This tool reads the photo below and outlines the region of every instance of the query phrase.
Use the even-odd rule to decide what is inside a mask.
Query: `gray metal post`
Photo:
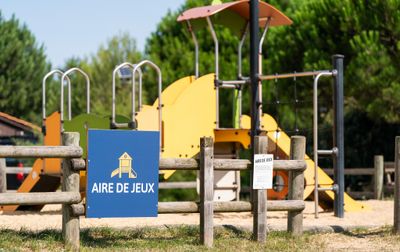
[[[333,55],[332,59],[333,61],[333,69],[337,70],[337,74],[334,76],[333,89],[334,117],[333,145],[338,148],[338,152],[334,159],[333,166],[334,164],[334,183],[338,185],[338,189],[335,193],[334,206],[334,214],[336,217],[343,218],[344,216],[344,92],[343,88],[344,84],[344,71],[343,67],[344,55]]]
[[[259,4],[258,0],[251,0],[250,5],[250,68],[251,90],[251,128],[252,146],[254,146],[254,136],[259,135],[260,119],[259,108],[261,104],[259,100],[259,90],[258,86],[259,80],[259,63],[258,59],[259,45],[258,32],[259,34],[259,22],[258,18],[259,14]],[[253,149],[253,155],[254,153],[254,147]]]

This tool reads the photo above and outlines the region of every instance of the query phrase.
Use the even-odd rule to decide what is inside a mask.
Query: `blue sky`
[[[1,0],[0,9],[3,15],[8,19],[14,14],[21,21],[26,24],[34,34],[39,43],[44,43],[48,58],[52,63],[54,67],[58,67],[62,66],[66,59],[75,56],[82,56],[89,55],[96,52],[98,47],[113,36],[128,31],[130,35],[136,39],[139,49],[143,51],[146,39],[156,28],[156,26],[164,15],[169,11],[167,10],[176,11],[186,0],[150,0],[144,1],[132,0],[35,0]]]

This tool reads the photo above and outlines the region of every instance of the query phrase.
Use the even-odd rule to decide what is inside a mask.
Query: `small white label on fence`
[[[254,163],[253,184],[253,189],[270,189],[272,188],[273,176],[273,155],[271,154],[255,154],[254,157]]]

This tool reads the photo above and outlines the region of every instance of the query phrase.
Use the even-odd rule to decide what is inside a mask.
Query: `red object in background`
[[[18,181],[22,182],[24,179],[24,173],[22,172],[18,172],[16,176]],[[23,163],[19,162],[18,165],[18,167],[22,169],[23,167]]]

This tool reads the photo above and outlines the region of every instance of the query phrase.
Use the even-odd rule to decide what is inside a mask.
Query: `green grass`
[[[86,229],[81,231],[81,251],[172,251],[176,252],[181,251],[210,251],[205,247],[200,245],[199,236],[199,228],[192,226],[175,226],[170,228],[165,227],[161,228],[146,228],[126,230],[121,230],[109,228],[96,228]],[[229,226],[215,229],[213,251],[324,251],[330,238],[328,234],[311,234],[307,233],[300,237],[296,238],[291,236],[285,232],[270,232],[266,244],[260,244],[251,240],[251,233],[246,231],[239,230]],[[64,251],[62,236],[60,231],[51,230],[47,230],[39,232],[34,232],[23,230],[18,231],[8,230],[0,230],[0,251]],[[371,231],[362,229],[344,233],[340,235],[349,239],[363,237],[373,234],[378,239],[382,238],[384,242],[393,242],[399,236],[393,236],[390,231],[389,227]]]

